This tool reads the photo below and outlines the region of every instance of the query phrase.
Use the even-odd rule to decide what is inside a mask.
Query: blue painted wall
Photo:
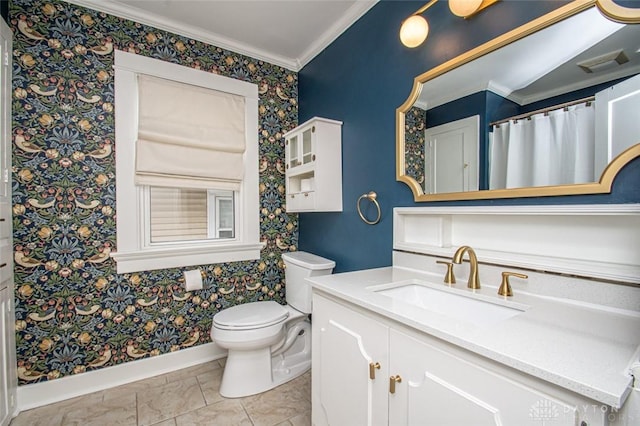
[[[540,204],[627,203],[640,202],[640,159],[635,160],[624,168],[615,180],[612,194],[598,195],[447,202],[415,203],[410,188],[395,180],[395,111],[405,100],[410,93],[414,77],[464,52],[552,10],[563,3],[556,1],[502,1],[469,20],[458,19],[449,12],[446,2],[437,2],[426,14],[431,26],[429,38],[421,47],[410,49],[400,44],[398,33],[401,22],[421,6],[424,1],[381,1],[347,31],[299,72],[299,121],[303,122],[316,115],[343,121],[343,213],[311,213],[299,214],[299,249],[316,253],[335,260],[337,264],[335,271],[339,272],[392,265],[392,211],[394,207],[410,206]],[[377,191],[383,219],[375,226],[366,225],[358,216],[356,202],[359,196],[371,190]],[[366,214],[375,215],[374,210],[364,208]]]

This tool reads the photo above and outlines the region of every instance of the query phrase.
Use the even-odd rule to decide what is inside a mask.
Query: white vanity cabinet
[[[338,211],[342,211],[342,171],[341,148],[341,130],[342,122],[316,117],[291,130],[284,135],[285,141],[286,207],[288,212]]]
[[[315,292],[313,300],[313,336],[312,419],[314,425],[445,425],[515,425],[519,426],[544,424],[593,426],[607,424],[606,413],[601,410],[602,405],[574,393],[523,374],[423,333],[415,332],[404,326],[347,303],[334,301]]]

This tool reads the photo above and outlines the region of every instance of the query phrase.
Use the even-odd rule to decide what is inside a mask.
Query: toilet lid
[[[266,327],[285,320],[289,314],[288,310],[281,305],[274,301],[263,301],[259,302],[251,302],[225,309],[213,316],[214,326],[225,329],[245,329]]]

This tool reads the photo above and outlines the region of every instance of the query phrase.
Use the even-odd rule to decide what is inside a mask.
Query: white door
[[[11,368],[16,368],[11,364],[13,357],[9,355],[14,348],[11,347],[13,341],[8,334],[11,330],[9,326],[11,322],[10,313],[9,289],[5,282],[0,284],[0,329],[2,333],[0,337],[0,425],[5,426],[9,424],[14,407],[13,408],[15,389],[15,384],[11,384],[9,370]]]
[[[12,251],[11,200],[10,172],[11,168],[11,47],[12,33],[4,21],[0,19],[0,156],[0,334],[0,426],[7,426],[15,410],[17,385],[15,351],[15,336],[13,312],[13,274]]]
[[[313,342],[312,379],[313,393],[312,416],[314,425],[386,425],[388,416],[386,385],[388,381],[388,327],[318,296],[313,297]]]
[[[640,75],[637,75],[597,93],[595,97],[596,115],[595,130],[596,140],[595,163],[595,178],[599,181],[600,175],[608,163],[628,148],[640,142]]]
[[[425,186],[427,193],[442,193],[478,190],[479,132],[479,115],[474,116],[426,129],[425,134],[425,177],[427,182]]]

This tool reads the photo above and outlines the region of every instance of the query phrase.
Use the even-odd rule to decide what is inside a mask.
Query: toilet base
[[[269,347],[262,349],[247,351],[229,349],[219,391],[222,396],[228,398],[237,398],[261,393],[285,383],[307,372],[311,367],[311,328],[308,320],[304,320],[299,335],[288,349],[272,357],[273,348]]]

